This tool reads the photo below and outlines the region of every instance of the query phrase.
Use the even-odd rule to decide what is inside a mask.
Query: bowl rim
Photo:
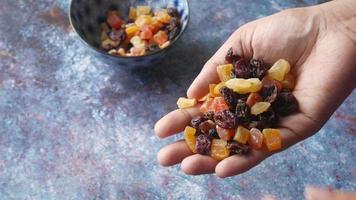
[[[119,59],[135,59],[146,58],[163,52],[166,51],[172,47],[174,43],[176,43],[181,37],[186,30],[189,24],[190,20],[190,8],[189,1],[187,0],[183,0],[186,2],[187,6],[187,21],[186,25],[174,39],[170,44],[170,45],[164,48],[149,54],[142,55],[138,56],[125,56],[109,54],[109,53],[99,48],[97,48],[92,45],[85,40],[78,32],[73,24],[72,19],[71,12],[73,8],[73,1],[75,0],[71,0],[68,15],[69,20],[71,28],[73,29],[75,33],[79,38],[81,42],[91,49],[105,56],[108,56],[112,58]]]

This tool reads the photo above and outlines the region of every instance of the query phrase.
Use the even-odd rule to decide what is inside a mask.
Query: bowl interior
[[[181,34],[187,26],[188,21],[189,9],[188,4],[186,0],[72,0],[70,11],[70,17],[72,25],[75,30],[82,39],[90,46],[101,52],[106,53],[105,51],[101,50],[100,45],[100,23],[105,22],[106,16],[107,11],[112,10],[118,10],[121,18],[127,20],[130,6],[144,5],[148,5],[154,10],[161,8],[173,7],[177,9],[181,17],[182,27],[179,34],[175,39],[179,38]]]

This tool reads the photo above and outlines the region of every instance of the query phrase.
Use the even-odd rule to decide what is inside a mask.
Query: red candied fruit
[[[112,28],[116,29],[120,29],[122,25],[123,22],[122,21],[118,15],[114,14],[109,14],[108,19],[107,17],[107,22]]]

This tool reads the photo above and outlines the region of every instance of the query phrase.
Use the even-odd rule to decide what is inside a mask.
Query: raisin
[[[235,115],[231,112],[228,110],[225,110],[215,113],[214,117],[215,123],[219,126],[223,128],[229,129],[233,129],[235,126]]]
[[[148,50],[151,52],[153,52],[159,49],[160,49],[158,45],[156,44],[151,44],[148,46]]]
[[[257,115],[257,120],[261,122],[260,125],[264,126],[262,127],[257,127],[261,129],[263,128],[272,127],[273,127],[277,124],[278,120],[278,116],[273,109],[274,108],[269,108],[266,112],[260,113],[262,114]]]
[[[173,28],[173,30],[169,32],[169,40],[173,41],[172,40],[179,34],[179,29],[180,28],[177,27]]]
[[[252,76],[253,78],[257,78],[262,79],[265,75],[268,69],[267,67],[262,60],[255,59],[251,59],[250,62]]]
[[[232,64],[239,60],[241,58],[240,56],[233,53],[233,49],[231,48],[230,48],[227,53],[225,57],[226,64],[227,63],[232,63]]]
[[[206,121],[206,118],[201,116],[197,116],[195,117],[191,120],[190,124],[193,128],[198,129],[200,124],[205,121]]]
[[[289,114],[297,110],[298,107],[296,98],[294,96],[291,92],[287,92],[283,91],[277,96],[276,100],[273,105],[274,110],[280,115],[284,116]]]
[[[198,136],[197,135],[196,142],[196,149],[197,153],[204,155],[209,155],[210,151],[211,143],[211,139],[206,135],[202,134]]]
[[[214,112],[213,111],[209,111],[207,112],[203,115],[206,120],[214,120]]]
[[[115,41],[120,41],[120,42],[125,40],[126,38],[126,34],[124,30],[122,29],[116,30],[114,29],[110,31],[109,34],[110,39],[111,39]]]
[[[212,139],[219,139],[219,136],[217,131],[214,127],[214,129],[210,129],[208,133],[208,136]]]
[[[174,17],[179,18],[180,16],[178,10],[175,8],[169,7],[171,8],[167,8],[167,13],[172,17]]]
[[[249,147],[247,145],[239,143],[235,141],[229,141],[227,144],[227,148],[229,149],[230,153],[230,155],[238,154],[242,155],[247,153],[249,151]]]
[[[237,102],[239,95],[239,94],[235,92],[231,89],[226,87],[225,85],[224,87],[223,87],[219,90],[221,95],[223,96],[225,101],[228,105],[230,109],[231,110],[235,110]]]
[[[235,113],[236,119],[236,123],[240,125],[246,123],[250,121],[251,115],[249,106],[243,101],[239,100],[236,106]]]
[[[251,68],[249,62],[243,59],[239,59],[234,65],[234,69],[232,71],[232,77],[235,78],[242,78],[247,79],[252,77]]]
[[[267,102],[273,103],[276,99],[278,94],[278,89],[274,84],[270,84],[268,85],[264,85],[261,91],[261,96],[262,96],[264,101]]]
[[[212,120],[208,120],[206,121],[205,121],[199,124],[199,131],[205,134],[207,134],[208,133],[210,129],[215,128],[215,124]]]

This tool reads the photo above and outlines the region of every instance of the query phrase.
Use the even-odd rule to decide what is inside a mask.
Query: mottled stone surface
[[[99,58],[89,49],[80,42],[69,26],[67,15],[69,2],[60,0],[1,0],[0,5],[0,199],[257,199],[266,194],[271,194],[284,199],[302,199],[303,188],[306,184],[329,185],[333,187],[351,190],[356,188],[355,152],[356,120],[355,91],[343,104],[318,134],[277,155],[271,157],[255,168],[242,175],[222,180],[212,175],[194,177],[183,174],[177,166],[169,168],[160,167],[156,161],[156,153],[162,146],[181,137],[180,135],[162,142],[153,135],[153,123],[166,113],[174,108],[177,97],[184,95],[186,89],[206,61],[235,28],[247,22],[273,13],[285,8],[315,4],[319,1],[287,0],[254,1],[236,0],[225,0],[217,5],[213,1],[203,0],[191,0],[192,17],[188,29],[183,37],[161,65],[147,69],[130,70],[109,65]]]

